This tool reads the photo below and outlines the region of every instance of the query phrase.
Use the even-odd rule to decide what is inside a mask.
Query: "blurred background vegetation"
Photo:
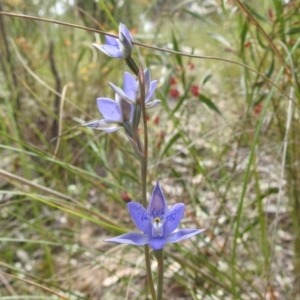
[[[144,66],[150,66],[153,78],[160,81],[155,97],[162,100],[161,108],[149,112],[149,193],[155,181],[159,179],[169,204],[185,202],[186,211],[182,227],[207,228],[205,234],[194,239],[166,247],[165,299],[300,299],[300,210],[299,83],[300,3],[296,0],[245,1],[229,0],[211,1],[135,0],[131,1],[111,0],[47,0],[1,0],[0,5],[0,84],[0,154],[0,298],[7,299],[150,299],[147,290],[142,248],[104,243],[103,239],[135,228],[126,211],[126,202],[140,197],[140,182],[138,164],[125,136],[121,132],[106,134],[75,126],[83,122],[101,117],[95,105],[96,96],[114,97],[107,81],[122,87],[122,72],[128,71],[124,62],[106,57],[91,45],[95,42],[100,43],[104,38],[97,33],[68,26],[27,19],[6,14],[14,13],[50,19],[116,33],[120,21],[129,27],[136,41],[162,49],[155,50],[135,45],[134,56]],[[183,54],[170,53],[166,50],[176,50]],[[61,138],[54,138],[67,131]]]

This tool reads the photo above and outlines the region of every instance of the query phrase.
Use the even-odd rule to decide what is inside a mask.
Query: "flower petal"
[[[151,80],[151,76],[149,68],[146,68],[144,71],[144,77],[145,87],[145,91],[146,97],[149,91]]]
[[[159,217],[162,222],[164,219],[164,217],[167,210],[167,208],[164,196],[162,191],[158,182],[157,183],[153,191],[151,196],[149,205],[147,210],[151,214],[149,215],[153,218]]]
[[[122,58],[123,56],[118,46],[114,46],[103,44],[101,45],[97,44],[93,44],[94,46],[105,54],[111,57],[118,58]]]
[[[183,229],[176,231],[171,234],[167,237],[165,239],[166,243],[173,243],[181,241],[189,238],[195,235],[202,233],[206,229]]]
[[[158,82],[159,81],[155,80],[151,82],[150,87],[148,93],[147,95],[146,93],[146,97],[145,101],[146,103],[150,100],[154,93]]]
[[[126,36],[121,32],[119,34],[119,48],[122,54],[122,57],[125,59],[129,58],[131,56],[132,48],[132,44],[130,40],[128,40]]]
[[[133,112],[133,105],[128,102],[122,98],[120,98],[119,101],[119,105],[121,110],[123,122],[130,122],[132,118]]]
[[[152,226],[150,217],[147,211],[140,203],[134,202],[129,202],[127,205],[128,210],[133,221],[139,230],[140,230],[144,233],[150,236],[152,231]]]
[[[173,206],[170,210],[168,210],[164,220],[163,231],[163,236],[165,237],[167,236],[175,230],[178,226],[183,217],[184,213],[185,205],[182,203],[178,203],[174,205]]]
[[[154,238],[150,240],[149,245],[152,249],[156,250],[160,250],[161,249],[165,246],[166,242],[164,239],[160,238]]]
[[[144,245],[149,243],[149,237],[148,235],[134,232],[130,232],[120,236],[104,240],[107,242],[110,242],[126,244],[135,245],[139,246],[140,245]]]
[[[123,85],[124,91],[127,97],[134,103],[136,102],[136,100],[138,89],[138,83],[135,78],[134,76],[127,72],[124,73],[123,81]]]
[[[115,127],[113,127],[106,129],[103,130],[107,133],[111,133],[116,131],[120,128],[122,127],[117,126]]]
[[[112,83],[109,82],[108,84],[109,84],[112,89],[113,89],[116,94],[117,94],[123,99],[129,102],[129,103],[136,104],[129,98],[128,98],[124,91],[120,88],[116,86]]]
[[[92,129],[101,130],[103,130],[109,133],[109,132],[113,132],[119,129],[120,127],[118,124],[114,123],[109,123],[104,119],[100,119],[98,120],[94,120],[83,124],[81,125]]]
[[[112,120],[116,122],[121,122],[123,121],[121,112],[119,107],[117,103],[114,101],[108,98],[97,98],[97,105],[99,110],[102,114],[106,120],[107,119]]]
[[[156,100],[151,101],[145,104],[147,105],[144,105],[148,108],[151,108],[156,106],[161,103],[161,100],[156,99]]]
[[[116,38],[109,36],[105,35],[105,44],[116,47],[118,47],[118,45],[117,38]]]
[[[134,40],[133,39],[129,31],[125,25],[121,23],[119,25],[119,33],[121,33],[130,41]]]

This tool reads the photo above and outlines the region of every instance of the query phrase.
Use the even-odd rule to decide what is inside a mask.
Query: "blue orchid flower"
[[[125,71],[123,79],[123,90],[110,82],[109,84],[115,92],[115,100],[101,97],[97,99],[97,106],[104,118],[91,121],[81,125],[87,127],[94,129],[103,130],[106,132],[113,132],[122,127],[126,126],[127,133],[130,135],[130,128],[134,115],[134,105],[136,105],[137,99],[139,96],[139,85],[134,76]],[[144,70],[145,86],[145,107],[152,107],[160,103],[160,100],[149,101],[156,90],[157,80],[151,81],[151,75],[149,69]]]
[[[97,103],[98,109],[103,115],[104,119],[100,119],[94,120],[81,125],[87,127],[94,129],[103,130],[108,133],[113,132],[121,128],[124,124],[129,122],[132,120],[132,116],[133,112],[132,105],[126,101],[116,94],[115,101],[111,99],[107,98],[97,98]]]
[[[107,55],[111,57],[118,58],[122,58],[126,59],[130,57],[132,52],[133,45],[132,43],[133,39],[129,31],[125,25],[121,23],[120,22],[119,29],[119,39],[115,38],[105,35],[105,44],[100,45],[98,44],[93,44],[95,47]]]
[[[118,87],[111,83],[108,83],[115,92],[117,94],[123,99],[129,102],[130,103],[135,105],[139,96],[140,93],[139,84],[135,77],[131,74],[125,71],[123,80],[124,84],[124,91]],[[161,101],[160,100],[156,100],[150,101],[155,91],[158,82],[155,80],[151,81],[151,75],[150,71],[147,67],[144,71],[145,89],[145,106],[148,107],[152,107],[160,103]]]
[[[189,238],[201,233],[206,229],[182,229],[176,230],[184,214],[185,205],[182,203],[178,203],[174,205],[169,210],[166,204],[164,196],[159,183],[157,183],[152,193],[147,211],[140,203],[134,202],[127,203],[128,210],[131,217],[136,226],[143,233],[132,232],[113,238],[104,241],[134,245],[138,246],[148,244],[154,250],[160,250],[168,243],[175,243]]]

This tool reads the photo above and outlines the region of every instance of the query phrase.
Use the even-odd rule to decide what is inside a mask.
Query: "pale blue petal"
[[[167,236],[175,230],[178,226],[183,217],[184,213],[185,205],[182,203],[178,203],[174,205],[173,206],[170,210],[168,210],[164,220],[163,231],[163,236],[165,237]]]
[[[151,76],[150,71],[147,67],[144,71],[144,77],[145,87],[145,91],[146,97],[149,91],[151,80]]]
[[[113,46],[104,44],[103,45],[93,44],[95,47],[107,55],[111,57],[118,58],[122,58],[123,56],[120,50],[117,46]]]
[[[158,182],[157,183],[154,189],[150,198],[150,202],[148,208],[148,213],[149,211],[151,217],[154,218],[158,217],[159,218],[163,221],[167,208],[164,196],[162,191]]]
[[[119,44],[119,48],[122,54],[123,58],[127,59],[128,58],[131,56],[132,48],[132,44],[123,33],[120,33],[119,36],[119,41],[118,39]]]
[[[129,202],[127,205],[128,210],[132,219],[139,230],[146,234],[150,236],[152,231],[152,225],[150,217],[147,211],[140,203],[134,202]]]
[[[124,91],[127,97],[134,103],[136,102],[136,98],[138,89],[138,83],[135,78],[134,76],[127,72],[124,73],[123,83]]]
[[[97,98],[97,105],[100,112],[101,112],[105,119],[107,119],[111,121],[120,122],[122,122],[123,121],[121,112],[119,107],[117,103],[114,101],[108,98]]]
[[[199,234],[206,230],[204,229],[182,229],[175,232],[174,232],[167,237],[165,239],[166,243],[173,243],[181,241],[189,238],[198,234]]]
[[[115,92],[117,94],[123,99],[129,102],[130,103],[134,104],[131,99],[127,97],[127,96],[122,89],[116,86],[112,83],[108,82],[110,83],[108,83],[110,86]]]
[[[109,123],[104,119],[100,119],[98,120],[94,120],[83,124],[81,125],[92,129],[101,130],[103,130],[107,132],[113,132],[119,129],[120,128],[119,124],[113,123]]]
[[[112,46],[118,47],[118,43],[116,38],[109,36],[105,35],[105,44]]]
[[[151,82],[149,92],[148,90],[148,94],[146,94],[146,98],[145,101],[146,103],[150,100],[154,93],[158,82],[159,81],[155,80]]]
[[[149,236],[144,234],[134,232],[130,232],[120,236],[104,240],[107,242],[121,243],[123,244],[138,245],[136,246],[144,245],[149,243]]]
[[[121,129],[121,126],[114,125],[116,126],[104,129],[104,131],[108,133],[117,131],[120,127]]]
[[[153,250],[159,250],[163,248],[165,246],[166,242],[164,239],[160,238],[154,238],[150,240],[149,245]]]
[[[119,29],[119,33],[121,33],[130,41],[134,40],[133,39],[129,31],[125,25],[121,23],[120,22]]]
[[[148,108],[151,108],[156,106],[161,103],[161,100],[156,99],[156,100],[151,101],[145,104],[147,105],[144,105]]]
[[[119,126],[114,126],[116,127],[107,128],[109,129],[104,129],[105,132],[110,133],[117,131],[117,130],[122,127]]]

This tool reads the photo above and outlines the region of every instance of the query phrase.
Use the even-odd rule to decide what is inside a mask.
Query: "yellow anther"
[[[156,217],[154,220],[155,223],[159,224],[160,222],[160,218]]]

